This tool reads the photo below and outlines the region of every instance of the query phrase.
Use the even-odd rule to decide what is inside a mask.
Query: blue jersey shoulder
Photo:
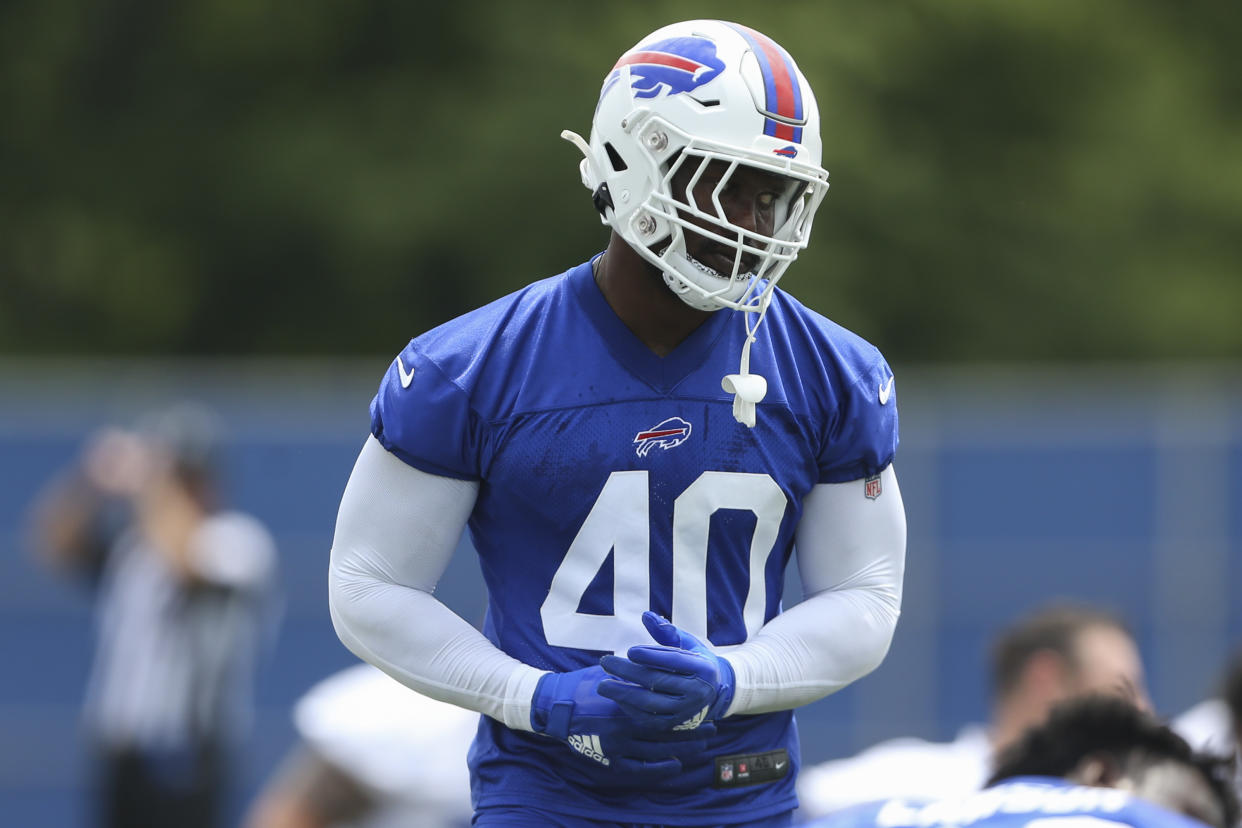
[[[875,474],[891,463],[899,442],[896,392],[893,372],[879,350],[865,339],[806,306],[780,289],[776,290],[752,358],[752,370],[768,378],[770,390],[774,384],[792,408],[823,423],[820,469],[822,483],[846,482]]]
[[[567,272],[534,282],[517,291],[455,318],[415,338],[408,348],[434,364],[445,379],[472,393],[481,379],[485,377],[486,360],[517,358],[541,325],[554,324],[558,315],[557,306],[567,298]]]
[[[773,309],[778,311],[780,320],[795,320],[802,328],[802,333],[809,345],[813,347],[842,372],[842,376],[856,381],[870,377],[878,366],[887,366],[879,349],[861,336],[820,313],[806,306],[791,294],[778,288],[773,295]]]
[[[514,361],[537,340],[540,326],[554,324],[558,306],[565,302],[565,275],[542,280],[445,323],[413,339],[390,365],[371,404],[371,431],[384,446],[415,467],[431,473],[466,479],[478,478],[489,439],[487,424],[513,405],[523,386],[521,370],[514,369]]]

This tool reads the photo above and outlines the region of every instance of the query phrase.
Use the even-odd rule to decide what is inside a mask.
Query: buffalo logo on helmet
[[[691,434],[691,424],[683,419],[676,417],[670,417],[652,428],[639,432],[633,440],[639,457],[645,457],[653,447],[659,447],[666,450],[673,448],[685,442]]]
[[[715,44],[710,39],[694,36],[682,36],[668,39],[645,45],[622,56],[614,67],[606,82],[601,94],[605,94],[620,77],[622,67],[630,66],[631,87],[638,98],[653,98],[663,94],[672,95],[691,91],[711,81],[724,70],[725,64],[717,56]]]

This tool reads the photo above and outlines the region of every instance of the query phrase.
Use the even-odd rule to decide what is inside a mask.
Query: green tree
[[[430,325],[585,259],[607,240],[576,177],[577,152],[556,137],[563,127],[586,132],[598,87],[615,57],[656,26],[693,15],[731,17],[769,32],[795,55],[817,92],[832,188],[818,217],[813,245],[782,283],[800,298],[878,343],[894,361],[1241,356],[1242,136],[1237,4],[1170,4],[1149,0],[1054,0],[790,3],[764,7],[730,1],[663,3],[298,3],[287,0],[200,0],[176,5],[148,0],[13,0],[0,9],[0,349],[8,353],[194,354],[385,354]]]

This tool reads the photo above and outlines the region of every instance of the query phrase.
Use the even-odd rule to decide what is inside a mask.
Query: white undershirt
[[[424,695],[486,714],[514,729],[530,730],[530,706],[535,687],[544,672],[508,656],[432,595],[473,510],[479,483],[429,474],[407,465],[370,436],[357,460],[340,505],[329,570],[329,606],[336,631],[349,650]],[[744,644],[721,649],[736,671],[736,690],[728,714],[765,712],[796,707],[828,695],[876,668],[887,652],[899,614],[906,541],[905,515],[896,477],[891,466],[882,472],[880,497],[866,499],[861,481],[818,485],[806,496],[796,538],[797,560],[807,599],[771,620]]]

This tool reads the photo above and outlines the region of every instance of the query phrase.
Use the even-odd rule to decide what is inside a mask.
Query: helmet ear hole
[[[615,172],[621,172],[627,170],[628,166],[616,150],[612,143],[608,142],[604,146],[610,162]]]

